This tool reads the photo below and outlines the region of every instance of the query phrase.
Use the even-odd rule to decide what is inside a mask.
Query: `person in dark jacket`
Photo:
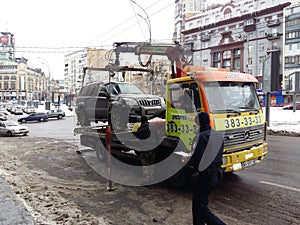
[[[222,155],[224,147],[223,138],[220,134],[211,128],[209,115],[205,112],[201,112],[196,116],[195,120],[198,125],[200,125],[200,132],[196,136],[196,146],[194,150],[193,154],[189,162],[198,172],[196,183],[193,196],[192,203],[193,225],[205,225],[203,224],[212,225],[224,225],[225,223],[216,216],[209,210],[208,205],[208,200],[211,193],[214,188],[221,183],[223,176],[224,171],[221,167],[222,163]]]

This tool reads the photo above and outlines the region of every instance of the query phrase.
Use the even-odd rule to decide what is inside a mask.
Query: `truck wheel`
[[[105,146],[101,140],[99,140],[96,145],[95,147],[97,158],[100,162],[102,162],[106,161],[106,156],[107,152],[105,151],[107,151]]]

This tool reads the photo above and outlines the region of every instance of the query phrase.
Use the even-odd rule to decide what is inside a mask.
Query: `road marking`
[[[265,181],[258,181],[261,183],[270,185],[274,186],[279,187],[290,190],[300,192],[300,189],[291,187],[290,186],[282,185],[278,184]]]

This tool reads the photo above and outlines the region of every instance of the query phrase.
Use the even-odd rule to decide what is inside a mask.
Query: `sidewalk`
[[[27,210],[24,205],[13,191],[10,186],[2,176],[0,176],[0,224],[3,225],[35,225],[34,220],[30,213]]]

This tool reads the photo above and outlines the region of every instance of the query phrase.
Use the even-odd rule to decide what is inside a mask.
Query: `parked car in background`
[[[36,112],[36,108],[32,106],[27,106],[29,107],[25,107],[23,111],[25,112],[23,113],[32,114],[30,113],[35,113]]]
[[[18,119],[18,122],[24,123],[30,121],[34,121],[43,122],[48,120],[48,115],[45,113],[31,113],[31,114],[25,117],[22,117]]]
[[[65,112],[63,110],[59,109],[55,109],[47,111],[48,118],[52,118],[63,119],[61,118],[65,117]]]
[[[0,108],[0,113],[2,113],[6,115],[8,115],[8,110],[7,112],[6,108]]]
[[[12,112],[10,113],[13,113],[15,115],[23,115],[23,110],[20,108],[14,108]]]
[[[9,136],[24,135],[24,136],[28,134],[29,133],[29,129],[25,126],[21,125],[18,123],[14,121],[0,121],[0,134],[3,135]]]
[[[0,112],[0,121],[5,121],[9,118],[7,118],[7,114]]]
[[[283,109],[286,110],[293,110],[293,103],[283,106]],[[296,110],[300,110],[300,102],[296,102]]]

